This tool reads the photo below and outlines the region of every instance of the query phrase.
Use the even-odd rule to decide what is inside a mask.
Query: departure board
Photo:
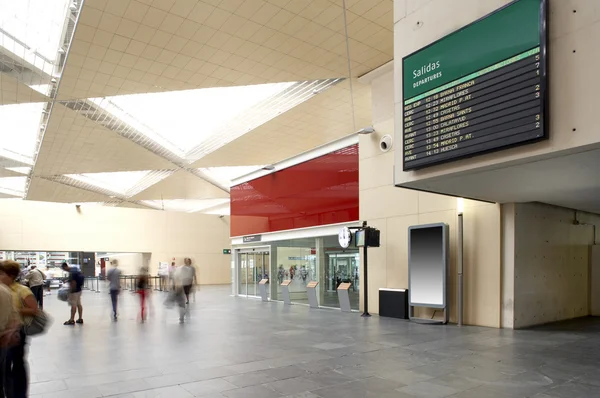
[[[403,59],[403,167],[405,171],[421,168],[547,138],[546,110],[547,106],[546,0],[517,0],[497,11]]]

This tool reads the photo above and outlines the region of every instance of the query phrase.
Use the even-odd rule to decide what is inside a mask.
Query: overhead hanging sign
[[[407,171],[547,138],[547,124],[545,118],[548,100],[546,56],[547,34],[547,0],[517,0],[493,13],[403,58],[403,169]]]

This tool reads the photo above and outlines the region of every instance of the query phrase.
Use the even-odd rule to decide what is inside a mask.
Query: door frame
[[[268,267],[269,271],[269,275],[271,275],[271,263],[271,245],[262,245],[260,246],[252,246],[235,248],[234,251],[235,254],[234,259],[235,263],[234,272],[234,286],[235,296],[246,297],[250,297],[254,298],[259,296],[248,294],[248,284],[247,286],[245,295],[240,293],[239,285],[240,281],[240,274],[241,268],[240,255],[246,253],[269,253],[269,263]]]

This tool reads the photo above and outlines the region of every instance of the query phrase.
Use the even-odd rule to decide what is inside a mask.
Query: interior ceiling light
[[[27,177],[5,177],[0,179],[0,194],[4,194],[22,198],[24,197],[26,185]]]
[[[229,203],[229,198],[219,198],[217,199],[186,199],[164,200],[143,200],[139,202],[151,208],[162,209],[169,211],[191,212],[199,212],[206,209],[211,209]]]
[[[264,167],[266,167],[261,165],[256,166],[240,166],[220,167],[216,167],[200,168],[199,170],[215,180],[220,183],[220,184],[229,188],[233,185],[232,181],[243,176],[251,173]]]
[[[127,138],[155,152],[160,151],[159,146],[188,164],[195,161],[272,119],[278,115],[311,98],[313,89],[325,90],[344,79],[327,79],[325,80],[232,87],[223,87],[203,89],[128,95],[100,98],[91,98],[87,100],[120,122],[110,121],[108,126]],[[81,110],[90,106],[85,104],[72,104],[72,109]],[[103,115],[101,120],[109,120]],[[130,127],[125,129],[123,123]]]
[[[0,1],[0,45],[14,44],[16,42],[25,45],[27,50],[37,53],[50,60],[55,60],[59,48],[65,20],[70,2],[69,0],[18,0],[14,1]],[[9,37],[11,40],[2,40]]]
[[[24,163],[32,165],[35,154],[36,146],[36,141],[38,137],[42,112],[46,103],[26,103],[0,106],[0,120],[2,124],[0,131],[0,156],[15,160]]]
[[[156,171],[137,171],[115,172],[95,173],[73,174],[67,174],[63,176],[75,181],[71,183],[68,181],[59,181],[70,185],[85,188],[82,184],[94,188],[98,188],[101,192],[113,197],[115,193],[127,197],[131,197],[153,185],[170,175],[173,171],[165,170],[160,170]]]

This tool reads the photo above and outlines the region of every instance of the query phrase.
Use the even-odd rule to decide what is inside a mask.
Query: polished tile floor
[[[402,321],[375,317],[365,319],[356,314],[344,314],[334,310],[311,310],[303,306],[286,307],[279,303],[264,303],[254,300],[229,297],[229,287],[205,287],[197,293],[196,302],[191,304],[187,323],[179,326],[177,312],[163,308],[164,293],[156,292],[153,296],[150,320],[142,325],[137,319],[137,297],[127,292],[121,296],[121,316],[117,324],[110,321],[109,296],[105,293],[83,292],[85,326],[63,327],[68,311],[66,304],[56,300],[56,295],[46,297],[46,308],[56,321],[47,335],[32,339],[29,356],[31,371],[31,395],[39,398],[144,397],[274,398],[278,397],[331,398],[378,397],[468,397],[477,398],[500,397],[572,398],[600,396],[600,321],[589,319],[537,329],[516,332],[473,327],[420,325]]]

